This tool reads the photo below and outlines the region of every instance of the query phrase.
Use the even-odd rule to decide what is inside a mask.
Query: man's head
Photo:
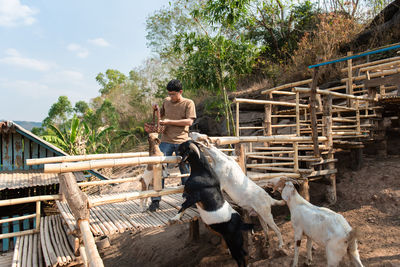
[[[180,81],[176,79],[173,80],[172,80],[167,84],[168,96],[170,97],[172,102],[177,102],[181,100],[182,92],[182,85]]]

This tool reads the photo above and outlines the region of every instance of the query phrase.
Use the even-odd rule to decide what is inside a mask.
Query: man
[[[160,150],[164,153],[165,156],[171,156],[175,152],[177,153],[178,146],[182,143],[188,140],[189,126],[191,126],[196,118],[195,105],[193,101],[182,96],[183,92],[181,82],[178,80],[171,80],[167,86],[168,96],[164,101],[160,112],[162,120],[160,120],[160,124],[166,126],[161,138]],[[159,202],[162,197],[153,197],[151,205],[149,206],[149,210],[153,212],[159,209]],[[180,164],[179,167],[181,174],[189,173],[189,167],[185,164]],[[187,177],[181,179],[183,185],[186,181]],[[154,104],[153,106],[154,110],[156,108]],[[162,185],[164,186],[164,179]]]

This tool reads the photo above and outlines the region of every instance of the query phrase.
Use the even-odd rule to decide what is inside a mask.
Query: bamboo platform
[[[171,194],[173,195],[162,196],[162,200],[160,203],[160,210],[153,212],[148,211],[142,212],[140,205],[140,200],[132,200],[93,207],[90,210],[90,216],[89,223],[91,232],[95,236],[101,236],[112,235],[129,231],[137,232],[149,228],[165,227],[169,225],[169,219],[175,216],[183,201],[181,194]],[[68,230],[72,233],[76,233],[76,222],[68,205],[66,202],[56,201],[57,205],[60,212],[68,227]],[[199,214],[195,209],[191,208],[187,210],[179,223],[185,223],[199,219]],[[119,193],[97,196],[88,196],[89,200],[96,200],[119,194]]]
[[[54,215],[50,216],[42,217],[41,231],[38,233],[17,237],[16,243],[13,254],[11,264],[6,266],[18,267],[19,266],[23,267],[36,266],[40,267],[45,266],[45,267],[56,266],[72,266],[81,263],[81,260],[75,256],[67,234],[62,223],[62,219],[60,215]]]

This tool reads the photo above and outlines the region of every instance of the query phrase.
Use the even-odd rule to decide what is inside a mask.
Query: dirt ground
[[[359,228],[359,252],[364,266],[400,266],[400,156],[391,156],[385,159],[379,159],[372,157],[364,157],[364,165],[360,171],[341,170],[337,177],[337,204],[328,207],[341,214],[347,219],[351,226]],[[138,234],[126,233],[122,235],[110,237],[111,247],[105,249],[100,252],[106,266],[205,266],[209,267],[218,266],[237,266],[231,258],[220,246],[219,238],[211,233],[200,223],[200,239],[196,241],[189,241],[189,224],[174,225],[169,227],[142,232]],[[293,231],[289,220],[289,210],[285,207],[274,207],[273,212],[275,220],[282,233],[284,241],[284,252],[277,251],[277,239],[274,233],[270,230],[269,235],[272,244],[268,247],[264,246],[265,240],[256,218],[251,218],[256,224],[255,235],[249,235],[249,258],[250,266],[290,266],[293,255]],[[324,190],[324,185],[311,183],[311,202],[323,206],[327,205],[323,202]],[[325,249],[314,244],[313,257],[313,266],[326,266]],[[304,237],[300,251],[299,266],[303,266],[306,253]],[[340,266],[352,266],[347,257]],[[273,196],[279,199],[279,194]],[[172,183],[180,181],[169,181]]]

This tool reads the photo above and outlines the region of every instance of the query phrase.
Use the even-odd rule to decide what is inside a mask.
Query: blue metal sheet
[[[8,251],[9,247],[9,239],[7,238],[5,239],[3,239],[2,246],[2,251]],[[9,232],[8,229],[9,231],[8,227],[9,229],[9,223],[3,223],[2,226],[2,233],[5,234]],[[5,217],[2,217],[2,219],[6,219],[10,217],[7,216],[3,216]]]
[[[43,146],[39,145],[39,158],[46,158],[46,148]],[[40,169],[43,169],[44,167],[43,163],[42,165],[41,163],[39,166]]]
[[[23,168],[23,154],[22,137],[20,134],[16,133],[14,133],[13,136],[13,152],[14,150],[13,157],[14,166],[13,169],[16,170],[22,170]]]
[[[39,144],[32,142],[31,143],[31,153],[32,159],[38,158],[39,156]],[[32,168],[35,169],[39,169],[39,165],[33,165]]]
[[[24,138],[24,170],[28,170],[33,168],[32,167],[28,165],[26,165],[26,159],[30,159],[31,157],[31,142],[29,138],[25,137]]]
[[[3,170],[7,170],[11,171],[12,169],[12,136],[9,134],[3,134],[2,137],[2,154]]]

